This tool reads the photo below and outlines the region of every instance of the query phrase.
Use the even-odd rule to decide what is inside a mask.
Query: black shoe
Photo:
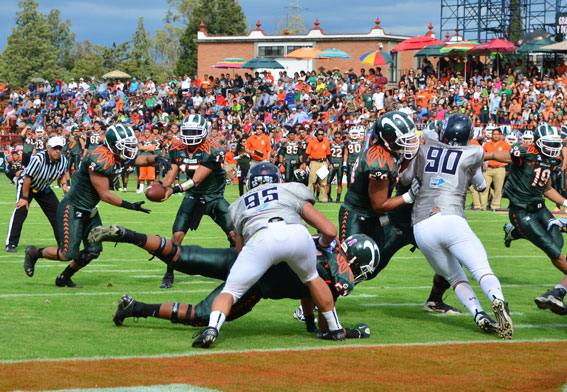
[[[89,243],[93,244],[102,242],[107,241],[118,241],[122,239],[126,230],[122,227],[117,225],[111,225],[109,226],[98,226],[93,228],[89,233],[87,238]]]
[[[453,315],[458,314],[463,314],[460,310],[445,303],[441,301],[427,301],[424,305],[424,311],[434,313],[440,313]]]
[[[25,272],[28,277],[33,277],[35,269],[35,265],[39,257],[39,253],[38,248],[35,247],[30,245],[31,246],[27,246],[25,251],[24,268]]]
[[[341,203],[340,197],[337,197],[335,202],[337,203]]]
[[[479,328],[488,333],[499,333],[499,324],[493,319],[484,311],[480,312],[477,311],[477,313],[475,317],[475,321]]]
[[[329,332],[329,333],[331,340],[338,341],[344,341],[346,337],[345,336],[344,330],[343,328],[339,328],[341,329],[330,331]]]
[[[173,284],[174,276],[173,272],[170,273],[168,272],[167,271],[162,280],[162,283],[160,284],[160,288],[171,288]]]
[[[59,276],[56,279],[55,283],[57,287],[61,287],[78,288],[82,288],[82,286],[76,284],[69,278],[66,279]]]
[[[553,313],[561,315],[567,315],[567,306],[564,302],[563,298],[564,299],[566,292],[564,289],[559,288],[555,288],[548,291],[540,296],[535,298],[535,302],[539,309],[550,309]]]
[[[192,336],[196,339],[192,342],[192,347],[201,348],[209,348],[216,340],[218,336],[218,330],[213,327],[208,327]]]
[[[16,253],[17,251],[17,246],[15,245],[7,245],[6,248],[6,252],[11,253]]]
[[[122,326],[125,318],[130,317],[134,317],[133,311],[135,306],[136,302],[133,298],[126,294],[124,294],[120,299],[117,309],[113,316],[113,320],[116,326]]]
[[[506,245],[504,246],[509,248],[511,243],[514,239],[511,234],[514,228],[514,226],[513,225],[508,223],[503,226],[503,229],[505,233],[504,244]]]

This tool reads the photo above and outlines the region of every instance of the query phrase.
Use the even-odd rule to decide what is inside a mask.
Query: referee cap
[[[52,136],[48,141],[48,146],[52,148],[60,147],[64,147],[65,143],[64,139],[62,137],[58,136]]]

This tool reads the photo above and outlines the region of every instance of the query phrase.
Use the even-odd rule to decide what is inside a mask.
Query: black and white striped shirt
[[[49,158],[47,150],[32,155],[29,163],[24,170],[22,174],[22,179],[25,175],[31,177],[31,182],[30,189],[39,191],[43,191],[47,189],[53,181],[62,176],[66,171],[68,162],[66,157],[62,156],[58,161],[52,162]]]

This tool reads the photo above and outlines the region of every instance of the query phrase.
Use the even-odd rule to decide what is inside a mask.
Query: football
[[[145,194],[148,200],[155,202],[160,202],[164,198],[166,193],[166,189],[162,184],[158,183],[155,183],[150,186],[146,190]]]

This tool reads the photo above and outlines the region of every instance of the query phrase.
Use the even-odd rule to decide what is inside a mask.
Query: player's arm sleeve
[[[230,205],[228,210],[229,218],[229,222],[231,230],[240,235],[241,233],[238,227],[237,228],[238,222],[238,216],[237,214],[239,201],[236,201]]]
[[[288,190],[296,196],[298,201],[298,211],[300,214],[303,209],[303,206],[308,202],[315,205],[315,199],[312,193],[306,185],[302,184],[293,182],[289,184]]]
[[[512,163],[516,166],[522,166],[523,160],[525,153],[524,149],[520,146],[518,145],[514,145],[510,151],[510,155],[512,160]]]
[[[482,168],[483,167],[478,167],[475,173],[472,178],[471,182],[476,191],[481,192],[485,190],[486,188],[486,181],[483,175]]]
[[[419,157],[416,156],[409,165],[400,175],[399,181],[401,185],[406,186],[410,185],[413,179],[416,175],[416,166],[417,158]]]

